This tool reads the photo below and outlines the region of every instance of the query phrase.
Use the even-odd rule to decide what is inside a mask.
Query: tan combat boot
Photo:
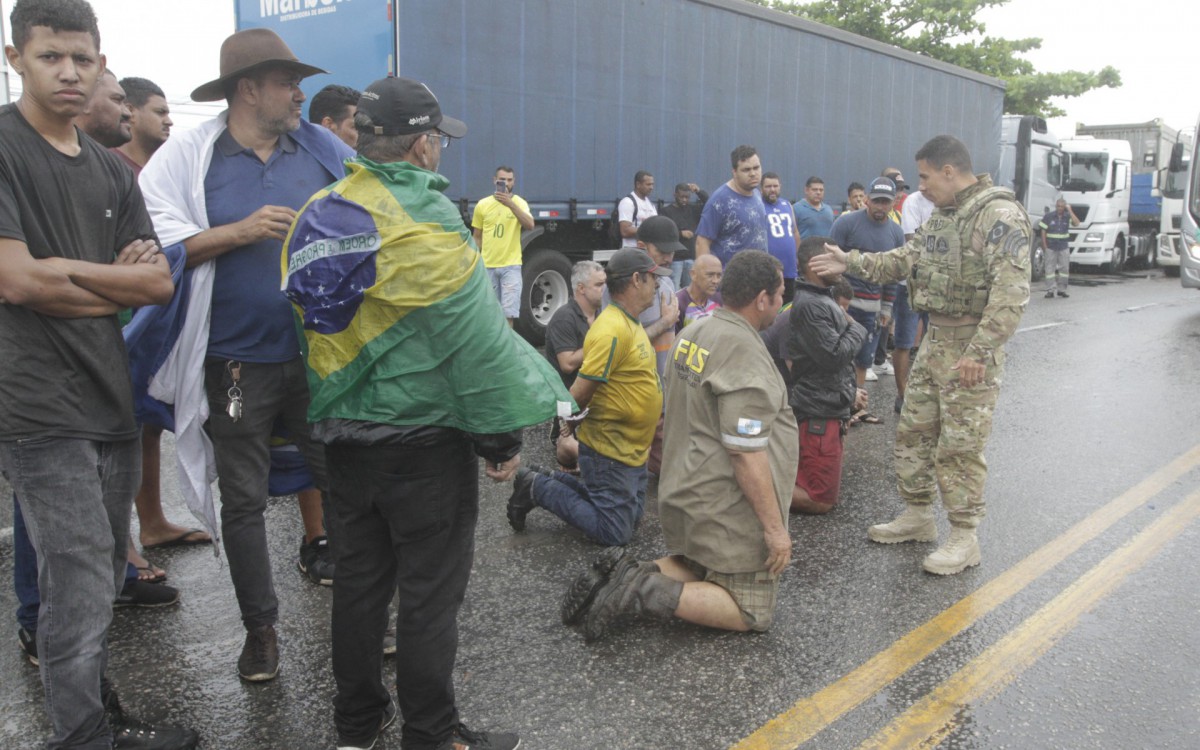
[[[975,529],[963,527],[953,526],[948,541],[936,551],[925,558],[923,565],[925,571],[939,575],[951,575],[959,573],[968,567],[980,565],[981,555]]]
[[[876,542],[888,544],[913,541],[924,542],[936,542],[938,534],[931,504],[909,504],[901,515],[889,523],[871,526],[868,531],[869,538]]]

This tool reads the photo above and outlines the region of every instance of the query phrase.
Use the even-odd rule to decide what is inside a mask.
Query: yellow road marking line
[[[886,649],[827,687],[802,699],[733,746],[730,750],[779,750],[794,748],[808,740],[903,674],[958,634],[992,611],[1077,550],[1200,464],[1200,445],[1197,445],[1104,506],[975,591],[899,639]]]
[[[1075,626],[1079,617],[1111,593],[1132,573],[1138,570],[1200,515],[1200,492],[1196,492],[1166,513],[1134,538],[1078,579],[1014,630],[967,664],[890,724],[860,746],[860,750],[891,748],[935,747],[957,726],[957,713],[967,705],[993,698]]]

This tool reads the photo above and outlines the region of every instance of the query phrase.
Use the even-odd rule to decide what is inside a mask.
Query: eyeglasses
[[[439,139],[442,150],[443,149],[447,148],[451,141],[451,137],[439,131],[433,131],[427,135],[430,137]]]

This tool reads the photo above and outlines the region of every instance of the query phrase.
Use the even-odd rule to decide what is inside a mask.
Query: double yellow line
[[[731,750],[783,750],[797,747],[861,704],[1012,596],[1200,464],[1200,444],[1185,453],[980,588],[909,633],[847,675],[818,692],[803,699],[735,745]],[[868,742],[863,747],[909,747],[935,743],[948,731],[960,704],[998,691],[1069,630],[1078,616],[1117,586],[1128,574],[1142,565],[1200,514],[1200,491],[1191,495],[1032,616],[1025,623],[966,666]]]

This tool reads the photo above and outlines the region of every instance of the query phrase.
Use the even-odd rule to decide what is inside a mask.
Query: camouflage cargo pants
[[[900,495],[908,504],[932,503],[939,490],[951,524],[975,528],[985,515],[983,495],[987,469],[983,451],[990,432],[1003,369],[1004,353],[997,351],[994,363],[988,366],[983,382],[971,388],[961,386],[957,371],[951,369],[964,353],[975,330],[975,326],[953,327],[933,327],[922,343],[908,382],[903,409],[898,427],[894,454]]]

